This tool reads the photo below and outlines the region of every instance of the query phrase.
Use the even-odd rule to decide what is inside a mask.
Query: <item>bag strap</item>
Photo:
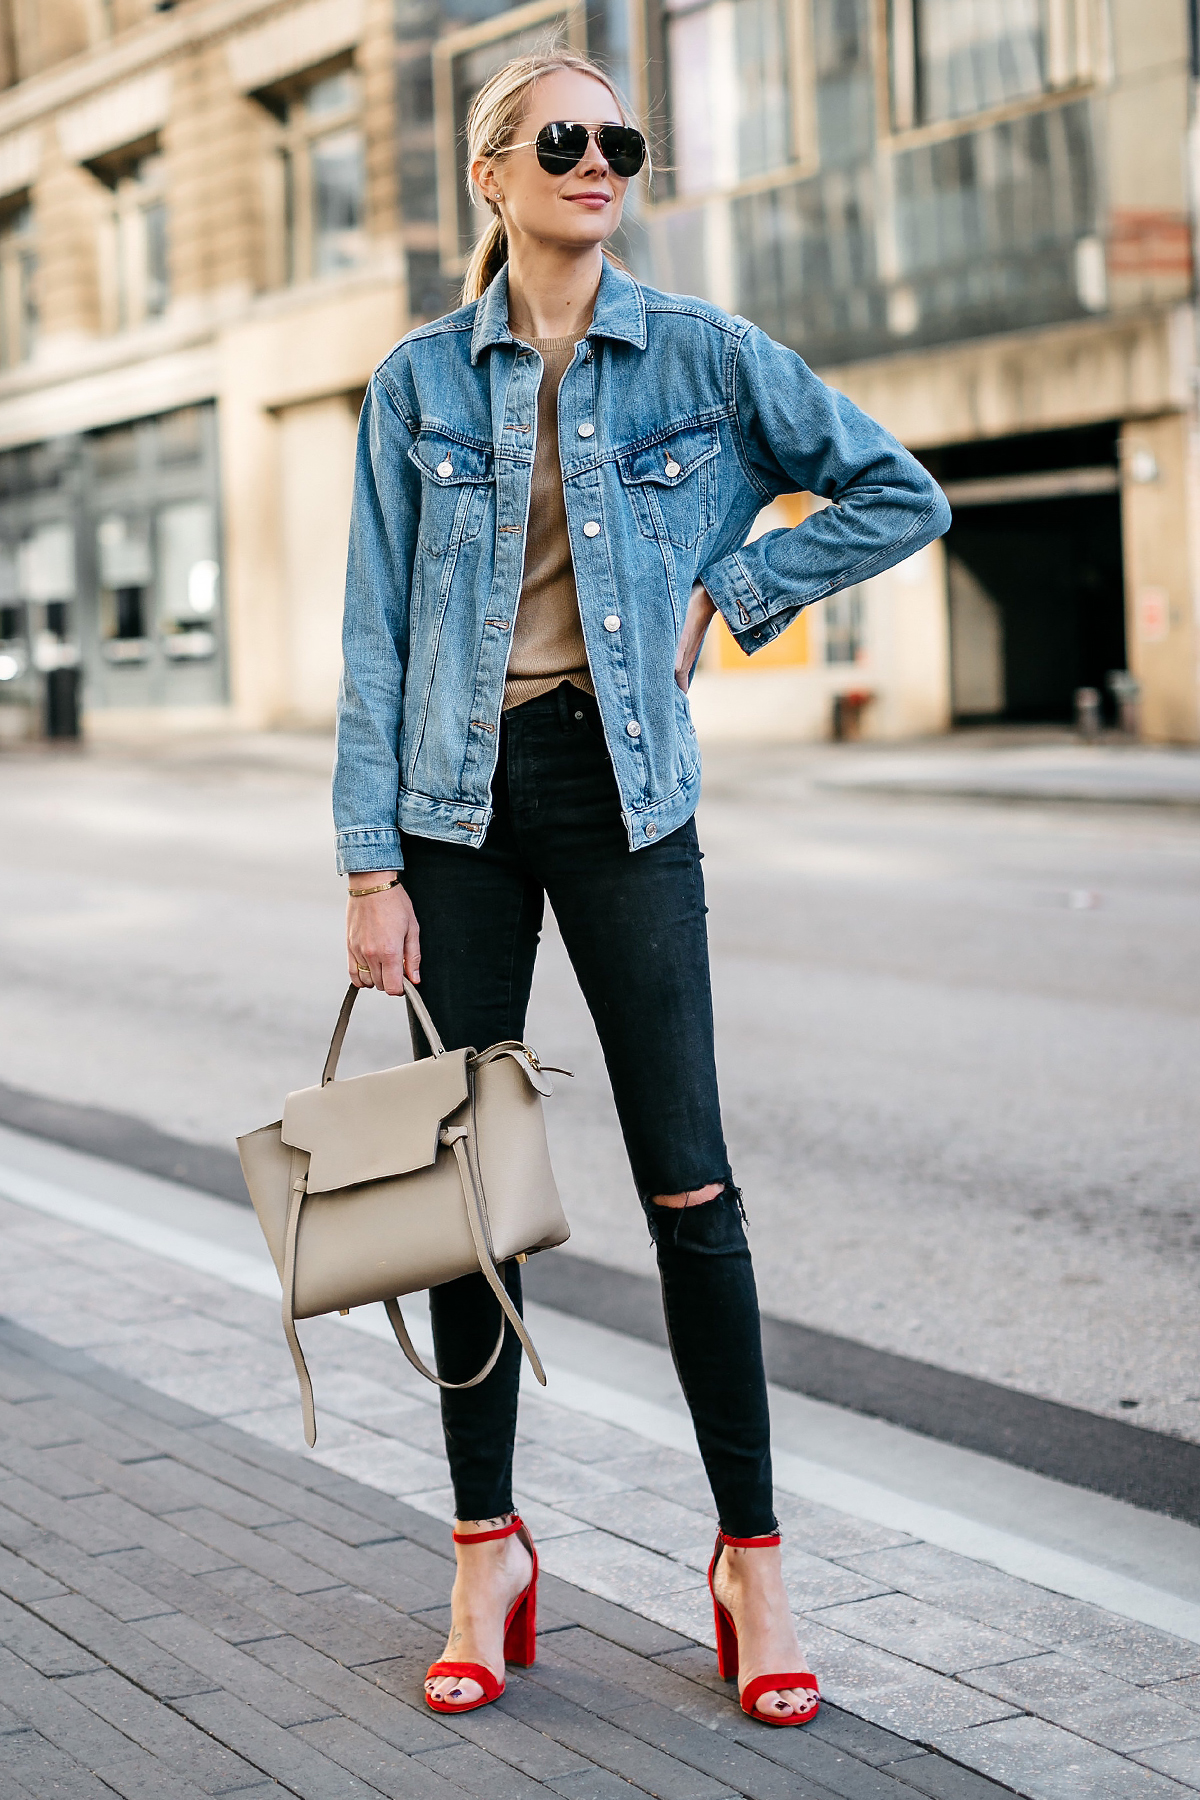
[[[474,1378],[458,1383],[445,1380],[427,1367],[412,1343],[396,1297],[382,1302],[398,1343],[411,1365],[438,1387],[447,1390],[465,1390],[481,1384],[495,1367],[503,1346],[506,1324],[511,1325],[541,1386],[547,1386],[545,1371],[523,1322],[496,1267],[467,1147],[468,1130],[461,1127],[443,1127],[438,1140],[452,1149],[458,1168],[469,1226],[481,1270],[502,1308],[499,1331],[491,1353]],[[305,1441],[313,1449],[316,1441],[315,1405],[311,1380],[295,1324],[294,1309],[296,1252],[300,1215],[307,1192],[307,1152],[292,1149],[281,1305],[282,1327],[293,1361],[299,1385]],[[348,1021],[350,1007],[343,1007]]]
[[[334,1080],[354,1004],[360,990],[350,983],[339,1013],[322,1073],[321,1087],[328,1085]],[[409,1010],[419,1024],[434,1057],[445,1054],[445,1047],[418,991],[405,976],[403,981],[404,993]]]

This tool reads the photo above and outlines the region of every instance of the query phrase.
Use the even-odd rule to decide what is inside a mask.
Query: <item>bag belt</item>
[[[396,1298],[385,1299],[384,1308],[399,1345],[411,1365],[434,1384],[445,1390],[469,1389],[481,1383],[493,1370],[502,1350],[506,1325],[511,1324],[540,1384],[546,1386],[546,1376],[534,1345],[497,1269],[489,1244],[484,1214],[467,1149],[468,1129],[461,1127],[442,1127],[438,1141],[452,1150],[457,1163],[468,1222],[480,1269],[500,1304],[501,1314],[499,1333],[489,1357],[475,1376],[461,1383],[448,1382],[426,1366],[413,1345]],[[291,1353],[299,1385],[305,1439],[310,1449],[316,1445],[316,1422],[312,1384],[296,1328],[294,1313],[296,1251],[300,1216],[307,1189],[307,1152],[293,1148],[289,1184],[289,1205],[286,1227],[281,1313],[284,1334]]]

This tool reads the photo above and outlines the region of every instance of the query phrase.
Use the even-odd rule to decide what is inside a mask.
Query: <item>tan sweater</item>
[[[559,385],[575,351],[575,339],[529,339],[543,358],[544,371],[538,397],[538,420],[522,587],[515,621],[503,703],[506,710],[556,688],[564,679],[591,695],[594,691],[587,660],[574,577],[559,455],[557,404]]]

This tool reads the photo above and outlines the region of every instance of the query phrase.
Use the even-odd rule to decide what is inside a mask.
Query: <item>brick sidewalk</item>
[[[424,1667],[442,1646],[453,1557],[446,1527],[397,1500],[205,1415],[71,1350],[7,1323],[0,1332],[0,1774],[0,1798],[191,1800],[200,1795],[292,1793],[310,1800],[352,1800],[381,1793],[405,1800],[517,1800],[545,1792],[583,1800],[649,1793],[671,1800],[839,1796],[846,1800],[982,1800],[1008,1791],[886,1731],[827,1706],[813,1727],[774,1733],[745,1720],[717,1676],[710,1650],[552,1576],[543,1577],[539,1658],[532,1671],[510,1673],[503,1702],[452,1722],[431,1717],[420,1702]]]
[[[534,1673],[516,1677],[501,1707],[471,1715],[452,1731],[420,1708],[420,1677],[444,1640],[451,1503],[435,1391],[408,1368],[393,1344],[336,1319],[305,1322],[321,1433],[315,1454],[300,1453],[299,1411],[268,1264],[253,1264],[252,1292],[196,1265],[115,1237],[0,1198],[0,1243],[11,1344],[39,1345],[34,1391],[58,1368],[83,1387],[13,1406],[7,1415],[11,1474],[0,1492],[27,1563],[44,1527],[96,1556],[71,1562],[151,1593],[149,1624],[114,1609],[92,1651],[109,1661],[110,1633],[157,1638],[156,1611],[205,1603],[219,1641],[226,1607],[250,1633],[237,1667],[255,1668],[279,1631],[347,1666],[406,1668],[406,1727],[429,1730],[404,1781],[376,1773],[372,1790],[339,1773],[333,1792],[423,1793],[405,1782],[444,1774],[434,1743],[459,1754],[463,1738],[505,1764],[474,1785],[455,1769],[458,1788],[488,1796],[548,1791],[599,1797],[638,1788],[667,1796],[850,1795],[893,1800],[919,1792],[951,1799],[1013,1791],[1034,1800],[1186,1800],[1200,1789],[1200,1645],[779,1488],[785,1575],[805,1646],[830,1703],[813,1727],[779,1733],[744,1720],[716,1675],[704,1568],[712,1543],[712,1507],[698,1458],[566,1406],[532,1385],[521,1395],[517,1499],[540,1548],[551,1631]],[[514,1717],[577,1759],[550,1771],[506,1751]],[[106,1606],[64,1570],[47,1571],[75,1593],[14,1595],[64,1630],[56,1611]],[[274,1724],[332,1764],[341,1726],[303,1711]],[[331,1498],[357,1521],[348,1542],[327,1526],[321,1509]],[[162,1592],[137,1572],[146,1558],[181,1569]],[[253,1765],[252,1778],[284,1776],[232,1735],[226,1744]],[[116,1455],[106,1448],[115,1405],[122,1434]],[[88,1537],[92,1519],[117,1531],[117,1540]],[[223,1683],[222,1663],[206,1662],[198,1674]],[[346,1712],[341,1688],[315,1694]],[[189,1655],[171,1639],[162,1646],[185,1665]]]

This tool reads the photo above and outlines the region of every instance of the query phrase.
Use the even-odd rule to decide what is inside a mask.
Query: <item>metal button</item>
[[[590,438],[594,433],[594,425],[590,423],[582,423],[577,427],[578,435],[582,438]]]
[[[618,615],[607,615],[603,621],[604,629],[609,632],[616,632],[620,627],[621,621]]]
[[[657,834],[657,826],[653,823],[648,823],[645,828],[645,835],[647,839],[653,839]]]
[[[575,711],[574,715],[575,721],[582,721],[584,717],[583,711]]]
[[[600,534],[601,528],[600,523],[594,520],[588,520],[583,527],[583,532],[586,537],[590,538],[594,538]]]
[[[635,720],[630,720],[626,727],[626,733],[632,738],[640,737],[642,729],[639,722]]]
[[[450,459],[447,458],[437,466],[437,474],[443,478],[447,478],[453,474],[453,465]]]
[[[680,465],[673,458],[669,458],[665,465],[665,474],[670,478],[676,477],[680,472]]]

